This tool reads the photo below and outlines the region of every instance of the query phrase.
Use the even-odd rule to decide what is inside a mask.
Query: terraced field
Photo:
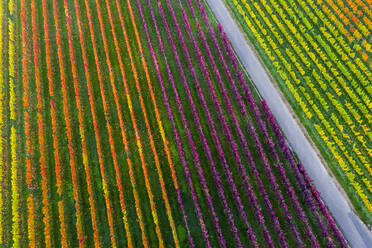
[[[348,247],[346,242],[303,167],[289,149],[282,133],[264,100],[259,97],[248,77],[242,71],[224,32],[201,0],[28,0],[9,0],[0,2],[0,52],[0,142],[0,247]],[[367,118],[358,106],[350,105],[359,112],[363,121]],[[368,87],[359,87],[361,92],[368,91]],[[366,63],[361,52],[360,64]],[[360,156],[367,156],[361,146]]]
[[[370,1],[328,0],[321,1],[303,0],[264,0],[255,2],[243,0],[226,0],[227,3],[283,92],[313,139],[332,170],[348,194],[361,218],[368,224],[372,223],[371,215],[372,211],[372,172],[371,168],[372,160],[371,101],[372,87],[371,32],[372,28],[371,19]]]

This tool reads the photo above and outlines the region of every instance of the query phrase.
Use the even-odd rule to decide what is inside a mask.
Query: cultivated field
[[[348,194],[361,218],[368,224],[372,224],[371,214],[372,210],[372,148],[371,113],[372,105],[371,98],[372,94],[371,23],[372,14],[369,1],[329,0],[320,1],[306,0],[263,0],[254,2],[245,0],[226,0],[232,11],[275,79],[316,144],[332,170]]]
[[[346,242],[303,167],[289,149],[282,133],[266,104],[257,94],[247,76],[242,72],[224,31],[211,17],[210,13],[201,0],[9,0],[0,3],[1,36],[0,85],[0,159],[0,247],[282,247],[347,247]],[[362,98],[352,108],[360,112],[361,120],[369,120],[358,106],[366,104]],[[366,159],[368,155],[361,147],[355,146]],[[361,52],[359,61],[362,65],[366,63]],[[359,87],[361,92],[368,91],[369,87]],[[355,131],[361,129],[369,126],[357,125]],[[355,180],[363,180],[354,171]],[[366,168],[360,166],[367,179]],[[367,194],[361,184],[360,192]]]

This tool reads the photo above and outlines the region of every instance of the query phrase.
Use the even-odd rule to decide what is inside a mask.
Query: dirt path
[[[251,77],[259,92],[266,101],[281,127],[286,136],[291,147],[297,154],[315,184],[323,199],[339,225],[342,231],[352,247],[359,248],[366,248],[371,247],[372,241],[372,234],[365,225],[354,212],[352,207],[345,193],[329,170],[319,152],[310,139],[307,133],[302,126],[296,116],[269,73],[261,62],[255,51],[250,45],[248,40],[234,20],[231,14],[222,0],[205,0],[208,4],[219,22],[221,23],[235,50],[241,62]]]

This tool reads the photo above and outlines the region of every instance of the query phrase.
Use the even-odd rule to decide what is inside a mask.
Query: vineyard
[[[349,196],[360,216],[366,223],[371,224],[372,202],[372,138],[371,123],[372,71],[371,46],[372,14],[369,1],[331,0],[314,1],[310,0],[262,0],[255,2],[244,0],[226,0],[249,38],[302,122],[313,139],[335,175]]]
[[[5,0],[0,2],[0,247],[313,247],[348,247],[347,242],[300,161],[288,146],[286,139],[264,99],[259,96],[248,75],[244,72],[222,27],[216,21],[203,0]],[[363,0],[355,7],[361,15],[342,15],[316,8],[309,0],[298,7],[291,1],[253,3],[243,0],[231,0],[232,5],[248,34],[268,57],[274,75],[280,75],[286,93],[297,101],[306,126],[323,139],[318,141],[324,152],[331,151],[337,162],[331,164],[350,193],[365,218],[371,210],[371,162],[370,99],[372,87],[370,83],[370,13]],[[354,13],[348,0],[341,9]],[[314,28],[314,21],[328,23],[322,28]]]

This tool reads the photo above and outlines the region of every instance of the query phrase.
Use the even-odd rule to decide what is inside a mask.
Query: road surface
[[[297,154],[309,174],[322,197],[341,229],[346,238],[352,247],[357,248],[372,248],[372,233],[353,211],[346,198],[346,194],[337,186],[338,184],[328,173],[326,166],[322,161],[314,147],[306,137],[304,130],[300,128],[299,122],[294,118],[292,109],[281,94],[278,88],[273,85],[277,82],[273,82],[262,64],[249,44],[247,40],[232,17],[229,11],[222,0],[205,0],[213,11],[216,18],[222,25],[236,52],[242,64],[246,69],[261,95],[265,100],[276,118],[286,137],[291,147]]]

